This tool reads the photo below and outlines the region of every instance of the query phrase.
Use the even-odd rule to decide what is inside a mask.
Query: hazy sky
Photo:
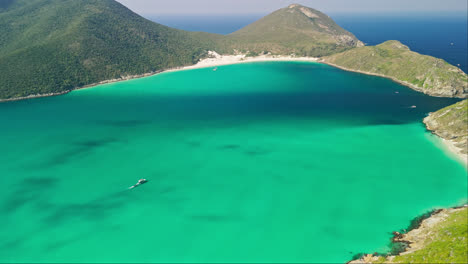
[[[299,3],[328,13],[339,12],[407,12],[422,11],[427,12],[462,11],[467,12],[467,0],[117,0],[139,14],[243,14],[265,14],[293,3]]]

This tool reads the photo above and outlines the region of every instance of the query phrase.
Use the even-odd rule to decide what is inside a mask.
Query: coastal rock
[[[359,47],[363,47],[364,45],[364,43],[348,35],[340,35],[335,37],[336,40],[339,45],[343,45]]]

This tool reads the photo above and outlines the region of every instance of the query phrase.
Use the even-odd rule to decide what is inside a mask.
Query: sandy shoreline
[[[126,76],[119,78],[115,79],[107,80],[97,83],[88,85],[81,87],[76,88],[70,91],[77,90],[92,88],[99,85],[112,83],[129,80],[152,76],[163,73],[173,72],[196,69],[215,67],[219,66],[236,64],[245,63],[257,62],[280,61],[296,61],[313,62],[317,62],[319,58],[307,57],[277,56],[266,55],[262,56],[252,57],[247,57],[244,55],[220,55],[216,53],[211,53],[213,57],[201,60],[197,64],[172,68],[167,69],[154,72],[147,73],[139,75],[134,75]]]
[[[257,62],[280,61],[297,61],[314,62],[318,62],[319,60],[318,58],[310,57],[303,57],[283,56],[279,56],[265,55],[254,57],[247,57],[244,55],[220,55],[216,53],[210,53],[212,57],[202,60],[195,65],[172,69],[163,72],[168,72],[193,69],[214,67],[219,66],[235,64],[244,63]]]
[[[443,145],[446,150],[455,155],[455,157],[461,161],[468,170],[468,154],[466,154],[462,153],[462,149],[456,146],[455,144],[456,142],[454,141],[445,139],[435,134],[438,138],[440,138]]]

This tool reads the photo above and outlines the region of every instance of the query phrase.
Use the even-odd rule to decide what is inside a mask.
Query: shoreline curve
[[[7,99],[0,99],[0,103],[47,97],[57,96],[67,94],[76,90],[95,88],[96,86],[124,81],[152,76],[163,73],[206,68],[244,63],[259,62],[279,62],[283,61],[296,62],[314,62],[328,65],[345,71],[380,77],[389,79],[409,88],[434,97],[441,97],[425,93],[423,89],[407,82],[396,79],[396,78],[380,74],[350,69],[327,62],[323,59],[312,57],[299,57],[291,56],[269,55],[264,55],[253,57],[248,57],[244,54],[234,55],[221,55],[210,50],[209,55],[211,57],[199,61],[197,64],[171,68],[163,70],[136,75],[123,76],[123,77],[114,79],[106,80],[96,83],[74,88],[68,91],[56,93],[52,93],[33,95],[22,97]],[[453,145],[454,144],[434,133],[441,141],[448,151],[449,151],[458,158],[461,163],[468,169],[468,161],[464,163],[466,157]],[[424,124],[423,120],[420,121]]]

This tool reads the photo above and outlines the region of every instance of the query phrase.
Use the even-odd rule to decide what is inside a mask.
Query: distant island
[[[149,21],[113,0],[64,1],[59,0],[9,0],[0,2],[0,102],[64,94],[74,90],[98,84],[146,76],[169,70],[205,67],[244,62],[289,60],[312,61],[328,64],[345,70],[384,77],[431,96],[461,98],[468,98],[468,76],[463,71],[441,59],[416,53],[398,41],[391,40],[375,46],[366,46],[351,33],[340,27],[327,15],[314,9],[296,4],[289,5],[229,35],[222,35],[200,32],[191,32],[175,29]],[[445,143],[462,159],[467,159],[468,123],[468,100],[464,100],[431,114],[423,120],[428,129],[444,139]],[[457,219],[463,219],[458,209],[453,211]],[[370,262],[384,260],[369,255]]]

